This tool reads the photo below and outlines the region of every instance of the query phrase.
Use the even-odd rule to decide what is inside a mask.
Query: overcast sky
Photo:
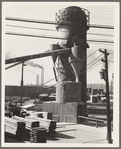
[[[59,35],[55,29],[55,25],[20,22],[5,20],[5,17],[12,17],[29,19],[42,20],[51,21],[55,21],[55,13],[59,10],[65,8],[69,6],[78,6],[87,9],[90,13],[90,24],[104,25],[115,26],[114,21],[115,11],[114,7],[114,3],[109,3],[101,2],[103,3],[90,2],[86,3],[76,2],[48,2],[50,3],[44,2],[34,2],[36,3],[28,2],[11,2],[9,3],[4,1],[2,9],[3,8],[2,12],[3,18],[2,17],[3,23],[4,45],[3,55],[4,54],[6,58],[11,58],[15,57],[28,55],[40,53],[50,49],[50,44],[55,44],[60,40],[56,39],[37,38],[8,35],[4,34],[7,31],[18,33],[24,33],[38,35],[54,36],[58,37]],[[109,63],[109,81],[111,81],[113,70],[113,61],[114,44],[110,44],[98,43],[88,42],[90,48],[87,49],[87,56],[88,56],[95,51],[100,48],[104,48],[110,50]],[[48,80],[54,79],[54,75],[52,67],[53,65],[51,57],[45,57],[47,58],[42,58],[31,60],[33,63],[41,65],[44,69],[44,80],[45,84]],[[21,65],[5,70],[5,85],[20,85],[21,77]],[[100,61],[93,66],[87,69],[87,83],[104,83],[104,80],[100,79],[99,71],[104,67],[103,63]],[[89,39],[98,40],[96,39],[114,41],[114,30],[105,29],[97,28],[99,29],[94,28],[90,28],[88,33],[105,34],[105,36],[98,35],[92,35],[88,34],[87,37]],[[28,66],[24,67],[24,84],[36,84],[36,74],[41,74],[41,69]],[[46,29],[53,29],[56,31],[52,31],[54,32],[42,30],[13,27],[7,25],[12,25],[30,27]],[[92,61],[102,53],[98,52],[87,58],[87,66]],[[52,81],[47,84],[52,84],[57,83],[54,81]],[[108,34],[112,36],[106,36]],[[5,65],[6,67],[10,65]]]

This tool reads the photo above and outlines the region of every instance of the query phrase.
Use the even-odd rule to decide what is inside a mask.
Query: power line
[[[5,25],[11,27],[23,28],[32,29],[41,30],[52,31],[56,31],[57,33],[57,30],[49,29],[40,28],[30,27],[21,26],[13,25]],[[63,32],[65,32],[64,30]]]
[[[55,78],[55,77],[42,84],[39,86],[44,85],[54,80]],[[91,62],[91,63],[87,64],[88,65],[92,63],[93,62],[101,56],[104,54],[101,54],[101,55]],[[59,82],[58,82],[51,86],[48,87],[50,87],[54,86],[60,83],[61,82],[63,82],[61,81]],[[96,62],[93,64],[88,68],[86,70],[93,66]],[[56,77],[60,77],[62,74],[60,74]],[[70,79],[74,78],[74,76],[70,78]],[[57,87],[60,86],[59,84]],[[98,62],[100,60],[99,58]],[[69,71],[69,70],[70,69],[66,70]],[[80,72],[80,74],[81,74],[81,73]],[[70,77],[70,76],[69,75],[69,77]]]
[[[18,33],[10,32],[6,32],[7,35],[11,35],[24,36],[31,37],[44,38],[58,39],[63,39],[63,40],[67,38],[58,37],[50,36],[37,35],[29,34]],[[97,40],[93,39],[95,40],[91,39],[89,39],[86,41],[93,42],[98,42],[111,43],[115,43],[113,41],[101,40]]]
[[[39,20],[31,19],[17,18],[11,17],[7,17],[4,19],[12,21],[16,21],[25,22],[36,23],[49,24],[57,25],[58,24],[53,21],[49,21]]]
[[[88,70],[89,69],[101,60],[100,58],[99,60],[98,58],[104,54],[101,54],[101,55],[91,62],[92,63],[93,62],[97,59],[98,59],[97,61],[90,66],[85,70]],[[48,87],[52,87],[60,83],[61,82],[63,82],[61,81],[59,82],[58,82],[53,85],[52,85]],[[69,78],[72,79],[74,77]],[[59,84],[57,87],[60,86]],[[88,65],[91,63],[88,64],[86,65]],[[82,74],[81,72],[80,74]],[[83,71],[83,73],[84,73],[84,72]]]
[[[98,51],[100,49],[97,49],[97,50],[90,54],[87,58],[89,57]]]
[[[51,29],[38,28],[32,27],[19,26],[15,25],[5,25],[11,27],[24,28],[31,29],[42,30],[49,31],[53,31],[57,32],[57,30]],[[105,36],[109,36],[113,37],[114,35],[109,34],[105,34],[93,33],[86,33],[89,35],[96,35]],[[68,32],[66,31],[58,31],[61,32]]]
[[[105,45],[108,46],[106,45],[110,46],[115,46],[113,44],[107,43],[101,43],[102,44],[100,45]],[[97,42],[96,42],[90,42],[93,44],[101,44]],[[90,44],[90,43],[89,42],[89,44]],[[111,45],[109,45],[109,44],[110,44]]]
[[[91,68],[93,65],[100,61],[100,59],[94,63],[89,67],[87,69]]]
[[[100,59],[98,59],[99,57],[103,55],[102,53],[99,57],[97,57],[96,59],[92,61],[91,63],[87,64],[88,66],[90,64],[96,60],[97,60],[95,63],[93,63],[90,67],[86,68],[86,70],[92,67],[93,65],[100,61]],[[49,87],[51,87],[56,85],[63,81],[58,82],[55,84]],[[71,79],[74,78],[74,76],[70,78]],[[84,72],[82,73],[82,72],[80,74],[83,74]],[[61,85],[58,85],[57,87]],[[98,60],[97,59],[98,59]],[[84,70],[85,71],[85,70]]]
[[[97,61],[88,68],[86,70],[90,68],[95,64],[100,61],[100,59]],[[48,87],[52,87],[60,83],[61,82],[63,82],[61,81],[59,82],[58,82],[53,85],[52,85]],[[70,79],[71,79],[75,77],[71,77]],[[84,72],[83,73],[81,72],[80,74],[83,74]],[[55,87],[61,86],[59,85]],[[102,55],[102,54],[101,53],[101,55]]]
[[[98,59],[95,63],[93,63],[90,67],[86,68],[86,70],[90,68],[95,64],[101,60],[99,59],[98,58],[103,55],[102,53],[101,55],[94,60],[88,64],[87,65],[91,64],[93,62],[97,59]],[[61,82],[63,82],[61,81],[59,82],[58,82],[53,85],[52,85],[48,87],[52,87],[60,83]],[[82,72],[79,74],[82,74],[86,71],[84,69],[83,73]],[[74,78],[74,76],[70,78],[70,79]],[[55,87],[61,86],[59,85]],[[68,71],[69,71],[69,70],[68,69]],[[60,76],[60,75],[59,74],[59,76]]]
[[[98,28],[109,29],[114,29],[114,27],[113,26],[103,25],[96,25],[90,24],[90,27],[94,28]]]
[[[9,17],[4,18],[7,20],[16,21],[26,22],[37,23],[48,24],[57,25],[59,24],[53,21],[47,21],[41,20],[29,19],[19,18]],[[89,27],[96,28],[110,29],[114,29],[114,27],[112,26],[104,25],[100,25],[90,24]],[[70,26],[70,24],[65,24],[68,25]]]
[[[113,37],[114,35],[109,34],[105,34],[93,33],[88,33],[86,34],[92,35],[96,35],[105,36],[109,36]]]
[[[58,39],[64,39],[66,38],[56,37],[46,36],[40,35],[36,35],[28,34],[18,33],[6,32],[7,35],[14,35],[21,36],[34,37],[41,38],[45,38]]]
[[[99,58],[100,57],[102,56],[102,54],[100,55],[95,59],[88,64],[86,65],[89,65]]]
[[[107,49],[108,51],[113,52],[115,51],[113,50]]]
[[[111,43],[115,43],[113,41],[105,40],[97,40],[93,39],[95,40],[90,39],[86,40],[88,41],[91,42],[89,41],[94,42],[98,42]]]
[[[107,61],[109,61],[113,63],[115,63],[113,61],[109,60]]]
[[[111,53],[109,54],[114,55],[114,53],[108,51],[108,53]]]

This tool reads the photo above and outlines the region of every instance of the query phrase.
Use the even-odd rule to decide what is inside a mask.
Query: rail
[[[102,123],[108,123],[106,121],[93,118],[89,117],[82,116],[78,116],[78,118],[80,118],[92,121],[96,121],[96,128],[98,128],[98,124],[99,122]]]

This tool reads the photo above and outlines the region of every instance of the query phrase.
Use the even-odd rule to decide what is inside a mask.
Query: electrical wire
[[[7,20],[14,21],[28,22],[31,23],[37,23],[48,24],[57,25],[59,24],[53,21],[47,21],[41,20],[29,19],[21,18],[9,17],[4,18]],[[104,25],[100,25],[90,24],[89,27],[96,28],[110,29],[114,29],[114,27],[112,26]],[[70,26],[70,24],[66,24],[66,25]],[[71,24],[71,26],[72,26],[72,25]]]
[[[94,35],[107,36],[114,37],[114,35],[109,34],[105,34],[93,33],[86,33],[89,35]]]
[[[100,61],[102,60],[100,59],[99,59],[89,67],[85,70],[87,70],[91,68],[93,66]],[[57,88],[58,86],[61,86],[59,85],[57,86],[57,83],[58,84],[63,81],[59,81],[61,82],[58,82],[53,85],[52,85],[48,87],[52,87],[56,85]],[[102,56],[104,54],[99,55]],[[80,74],[82,74],[81,72]],[[93,62],[94,62],[94,61],[93,60]],[[92,62],[91,61],[91,63],[92,63]],[[84,73],[84,72],[83,71],[83,73]],[[72,79],[72,78],[71,77],[71,79]]]
[[[86,70],[90,68],[99,61],[100,61],[100,59],[97,61],[88,68],[79,74],[79,75],[85,73]],[[61,84],[59,83],[63,81],[61,81],[56,83],[53,85],[48,87],[52,87],[56,85],[56,87],[59,87],[60,85],[57,86],[57,84]],[[69,77],[69,79],[73,79],[75,77]],[[103,55],[103,54],[102,53],[102,55]]]
[[[100,44],[102,45],[114,46],[113,44],[107,43],[102,43]],[[99,44],[101,43],[96,42],[91,42],[91,44]],[[90,44],[89,42],[88,44]],[[111,45],[109,45],[109,44],[110,44]]]
[[[90,54],[87,58],[89,57],[98,51],[100,50],[98,48],[97,50]]]
[[[99,55],[96,59],[95,59],[88,64],[86,65],[89,65],[95,61],[96,60],[104,54]]]
[[[94,60],[88,64],[87,63],[87,67],[89,65],[101,56],[104,54],[102,54],[99,56]],[[41,86],[50,82],[56,78],[54,78],[40,85]],[[96,52],[97,52],[97,50],[95,51],[90,55],[87,57],[87,58]],[[86,69],[88,69],[94,65],[96,63],[92,64],[89,68]],[[60,73],[59,77],[61,75]],[[69,70],[68,69],[68,71],[69,71]],[[60,83],[60,82],[59,81],[59,83]],[[55,85],[54,84],[54,86],[55,86]]]
[[[111,55],[113,55],[115,54],[111,52],[107,52]]]
[[[21,28],[34,29],[39,30],[52,31],[56,31],[57,33],[57,30],[49,29],[39,28],[35,27],[37,28],[33,27],[28,27],[24,26],[12,25],[7,24],[6,26],[12,27]],[[63,32],[65,32],[64,30]]]
[[[89,24],[91,25],[88,27],[97,28],[110,29],[114,29],[114,26],[102,25]]]
[[[101,60],[99,59],[94,63],[90,66],[91,67],[86,68],[86,70],[84,70],[84,71],[79,74],[81,74],[86,73],[84,72],[88,69],[89,69],[95,64]],[[62,82],[61,80],[60,82],[58,82],[53,85],[49,86],[50,87],[54,87],[56,84],[56,88],[57,87],[61,86],[57,84],[61,84],[59,83]],[[75,77],[72,77],[68,79],[73,79]],[[93,62],[97,59],[97,57],[94,61],[93,59]],[[99,55],[102,56],[104,54]],[[92,63],[92,62],[91,61],[91,63]]]
[[[43,85],[48,83],[54,80],[56,78],[53,78],[44,83],[39,86],[43,86]],[[87,63],[87,67],[89,65],[102,55],[104,54],[102,54],[99,56],[94,60],[88,64]],[[93,66],[95,63],[93,64],[88,68],[86,70]],[[54,85],[54,86],[58,84],[59,83],[61,83],[59,82],[55,84]],[[97,51],[97,49],[94,53],[93,51],[93,54]],[[61,74],[58,76],[59,77]],[[67,71],[69,71],[68,69]],[[91,55],[92,55],[92,54],[91,53]],[[72,78],[72,77],[71,76],[71,78]],[[74,77],[73,76],[73,78],[74,78]]]
[[[57,37],[51,36],[53,37],[49,36],[38,35],[28,34],[18,33],[10,32],[6,32],[7,35],[12,35],[23,36],[32,37],[43,38],[47,38],[56,39],[60,39],[64,40],[66,38],[61,37]]]
[[[101,60],[100,58],[99,60],[94,63],[89,67],[87,69],[91,68],[92,66]]]
[[[74,109],[70,108],[66,103],[65,106],[74,116],[76,116],[76,112],[74,111],[72,110]]]
[[[63,40],[67,38],[60,37],[48,36],[38,35],[28,34],[18,33],[10,32],[6,32],[7,35],[11,35],[24,36],[31,37],[44,38],[58,39],[63,39]],[[86,41],[93,42],[98,42],[111,43],[115,43],[113,41],[101,40],[97,40],[93,39],[95,40],[91,39],[89,39]]]
[[[113,61],[109,60],[107,61],[114,63]]]
[[[56,78],[53,78],[44,83],[39,86],[42,86],[54,80]],[[61,82],[63,81],[61,81],[56,83],[53,85],[48,87],[52,87],[60,83]],[[71,76],[71,78],[69,76],[69,80],[70,79],[75,78]],[[97,58],[91,62],[92,63],[93,62],[97,59]],[[60,76],[56,76],[59,77],[63,74],[58,75]],[[101,54],[98,58],[102,55],[104,54]],[[90,63],[88,64],[86,65],[88,66]],[[59,85],[55,87],[61,86]],[[89,68],[85,69],[87,70]],[[90,66],[91,67],[94,65]],[[67,71],[69,71],[68,69]]]
[[[32,27],[19,26],[15,25],[9,25],[7,24],[6,26],[20,28],[24,28],[31,29],[42,30],[49,31],[53,31],[57,32],[57,30],[51,29],[38,28]],[[113,37],[114,35],[109,34],[105,34],[93,33],[86,33],[89,35],[96,35],[105,36],[109,36]],[[58,31],[61,32],[69,32],[67,31]]]

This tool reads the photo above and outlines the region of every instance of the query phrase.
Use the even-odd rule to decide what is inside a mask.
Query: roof
[[[57,96],[53,95],[48,96],[51,98],[55,98]]]
[[[21,107],[21,108],[26,109],[34,106],[36,104],[30,104],[22,106]]]
[[[41,94],[38,96],[44,97],[48,97],[48,94]]]

